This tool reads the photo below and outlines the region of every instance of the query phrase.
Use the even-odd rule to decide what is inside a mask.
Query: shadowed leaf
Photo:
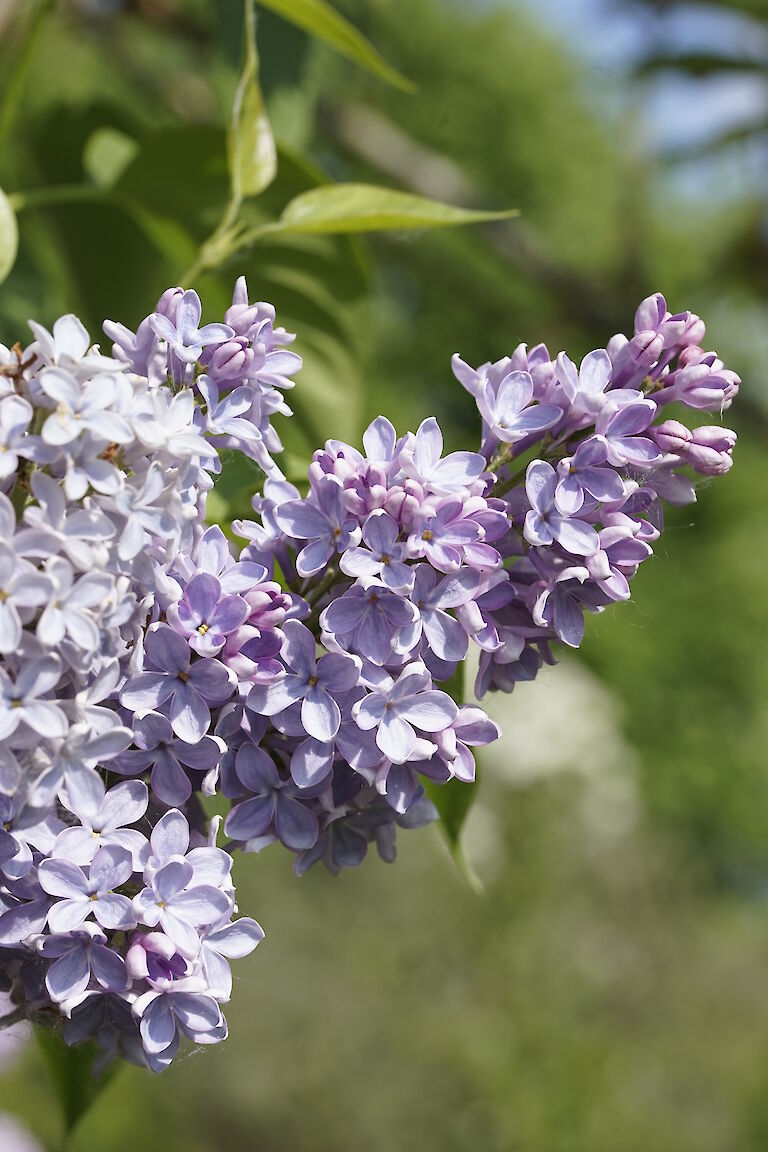
[[[57,1033],[49,1028],[37,1027],[35,1034],[55,1089],[63,1115],[66,1134],[70,1133],[109,1083],[118,1069],[118,1064],[114,1061],[98,1074],[94,1070],[95,1064],[104,1054],[93,1041],[74,1047],[67,1047]]]

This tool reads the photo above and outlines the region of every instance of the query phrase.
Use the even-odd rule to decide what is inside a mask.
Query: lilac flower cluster
[[[225,1038],[231,959],[249,954],[263,936],[256,921],[236,915],[231,852],[282,843],[300,874],[320,860],[332,872],[361,863],[372,843],[385,861],[394,859],[396,829],[423,826],[438,815],[427,794],[434,785],[475,779],[474,748],[498,739],[499,729],[458,687],[471,642],[480,653],[476,695],[534,678],[556,642],[578,646],[586,614],[629,597],[629,582],[661,531],[661,499],[680,504],[695,497],[690,472],[713,476],[729,469],[735,436],[718,426],[691,429],[662,410],[670,402],[710,412],[725,409],[738,389],[738,378],[702,347],[703,324],[689,313],[670,315],[660,295],[639,306],[633,338],[619,336],[576,366],[563,352],[553,360],[542,345],[474,370],[456,356],[453,372],[476,399],[483,427],[480,451],[446,453],[436,419],[402,436],[381,416],[363,434],[363,450],[333,440],[314,455],[304,493],[286,481],[273,459],[282,446],[270,418],[291,413],[282,396],[301,364],[268,304],[250,304],[243,279],[222,322],[203,325],[197,294],[170,289],[135,332],[107,320],[112,356],[103,355],[72,315],[57,321],[51,333],[33,324],[34,344],[0,352],[0,973],[14,1000],[37,1022],[59,1020],[67,1044],[96,1037],[103,1050],[160,1070],[174,1058],[181,1036],[201,1045]],[[233,549],[219,526],[205,526],[206,498],[221,467],[220,449],[242,451],[266,476],[249,518],[231,525],[244,546]],[[219,795],[229,802],[219,848],[220,817],[206,818],[206,799]]]
[[[236,695],[239,677],[256,668],[249,651],[265,652],[258,629],[247,623],[253,609],[267,618],[270,596],[281,609],[286,598],[258,564],[233,564],[219,528],[205,529],[206,498],[220,469],[219,449],[236,447],[266,471],[282,445],[270,421],[273,413],[291,414],[282,396],[301,364],[269,304],[249,304],[242,279],[223,323],[200,326],[201,304],[194,291],[168,290],[135,333],[107,320],[113,354],[104,355],[75,316],[61,317],[50,332],[35,323],[30,347],[0,348],[0,941],[0,978],[35,1021],[60,1019],[67,1044],[95,1037],[103,1049],[160,1071],[172,1060],[182,1034],[196,1043],[215,1043],[227,1035],[221,1007],[231,996],[230,959],[248,954],[264,935],[255,920],[236,916],[231,856],[215,845],[219,820],[207,821],[199,796],[214,793],[225,742],[207,732],[212,713]],[[130,705],[149,693],[158,709]]]

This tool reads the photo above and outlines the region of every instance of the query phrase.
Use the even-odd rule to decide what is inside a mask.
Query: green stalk
[[[35,189],[25,192],[18,192],[9,194],[8,199],[12,207],[16,212],[59,204],[70,203],[81,203],[96,200],[104,201],[107,197],[105,190],[88,184],[62,184],[44,188]]]

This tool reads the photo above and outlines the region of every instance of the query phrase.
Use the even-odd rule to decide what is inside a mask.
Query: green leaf
[[[414,93],[417,87],[387,62],[357,28],[348,21],[324,0],[258,0],[262,5],[327,45],[346,58],[357,64],[380,79],[405,92]]]
[[[483,885],[467,861],[461,843],[461,833],[466,818],[476,798],[479,786],[477,778],[471,784],[455,779],[441,785],[424,777],[422,781],[428,797],[435,806],[440,816],[440,828],[453,858],[470,885],[477,893],[482,893]],[[460,661],[451,679],[439,686],[461,707],[465,702],[465,663]]]
[[[18,249],[18,230],[15,213],[7,197],[0,188],[0,284],[6,279],[14,265]]]
[[[516,210],[495,212],[464,209],[408,193],[373,185],[350,183],[325,185],[301,194],[287,204],[278,221],[255,231],[251,238],[258,239],[260,235],[269,233],[340,234],[362,232],[450,227],[510,218],[518,214]]]
[[[103,127],[93,132],[86,142],[83,154],[83,168],[97,187],[104,189],[112,189],[139,151],[140,147],[136,140],[119,130],[111,127]]]
[[[104,1070],[96,1071],[98,1061],[104,1057],[103,1051],[92,1041],[71,1048],[65,1045],[57,1032],[50,1028],[36,1027],[35,1034],[54,1086],[62,1111],[66,1134],[70,1133],[112,1079],[118,1067],[117,1061],[112,1061]]]
[[[256,43],[254,0],[245,0],[245,63],[234,97],[229,127],[228,148],[230,175],[233,202],[238,205],[243,198],[257,195],[273,181],[277,170],[277,156],[275,143],[265,108],[259,81],[259,61]]]

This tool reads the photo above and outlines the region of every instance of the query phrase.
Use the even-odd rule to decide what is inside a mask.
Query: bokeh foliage
[[[734,420],[740,435],[734,471],[678,515],[633,587],[636,601],[593,620],[578,658],[610,689],[630,758],[639,811],[628,828],[594,819],[589,767],[511,786],[484,771],[474,845],[487,896],[479,899],[449,862],[436,833],[405,834],[394,870],[369,859],[358,875],[295,879],[279,854],[240,861],[240,908],[259,917],[268,935],[235,988],[232,1037],[221,1050],[195,1055],[158,1080],[131,1069],[117,1077],[75,1138],[74,1149],[168,1148],[209,1149],[487,1149],[580,1152],[762,1150],[768,1137],[766,1006],[768,818],[766,605],[765,388],[756,354],[766,302],[765,200],[686,200],[638,145],[633,113],[604,111],[611,79],[591,73],[530,13],[445,0],[350,0],[336,5],[419,90],[410,96],[318,45],[263,6],[259,13],[260,78],[278,147],[278,175],[249,212],[253,227],[276,218],[288,200],[329,180],[368,181],[473,207],[518,206],[522,218],[465,231],[360,237],[271,236],[198,282],[209,317],[224,308],[236,274],[246,273],[253,294],[273,301],[306,361],[286,437],[288,471],[297,476],[311,449],[329,435],[356,440],[365,421],[381,411],[404,428],[435,412],[453,448],[475,436],[473,405],[449,374],[451,352],[475,362],[509,353],[521,338],[580,354],[629,324],[636,300],[660,287],[671,303],[712,317],[711,340],[746,377]],[[92,184],[94,200],[30,206],[20,213],[20,257],[0,293],[0,341],[23,339],[24,323],[75,309],[95,336],[104,315],[136,323],[164,287],[177,281],[219,221],[228,196],[226,124],[241,62],[241,5],[227,0],[162,0],[100,6],[68,0],[48,14],[29,65],[22,106],[0,157],[0,184],[8,193]],[[37,1057],[31,1052],[0,1086],[0,1103],[52,1140],[56,1129]],[[251,478],[225,475],[214,510],[246,510]],[[14,18],[1,30],[0,57],[8,70],[22,31]],[[517,753],[514,727],[503,746],[513,780]],[[494,836],[480,822],[493,811]]]

